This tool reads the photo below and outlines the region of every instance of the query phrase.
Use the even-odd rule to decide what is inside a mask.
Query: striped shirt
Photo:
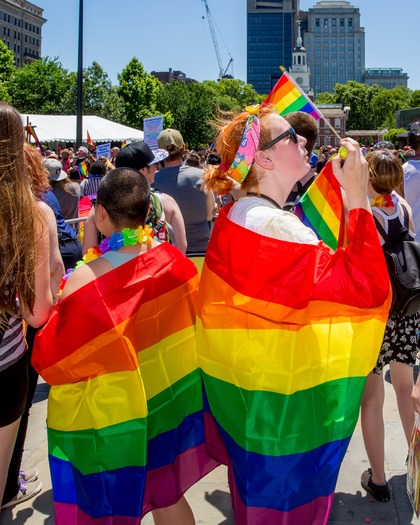
[[[22,319],[13,317],[11,317],[7,328],[3,336],[3,338],[0,344],[0,372],[14,364],[26,351],[26,344],[23,335],[23,326]]]

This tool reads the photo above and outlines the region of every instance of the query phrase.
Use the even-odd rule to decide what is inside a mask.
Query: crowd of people
[[[22,455],[32,400],[39,374],[51,385],[48,407],[49,456],[57,525],[109,518],[114,523],[138,523],[150,511],[156,525],[193,525],[196,520],[183,493],[220,464],[226,464],[236,524],[326,523],[342,459],[360,413],[369,468],[361,474],[361,486],[380,503],[391,499],[384,466],[383,369],[388,366],[408,447],[415,413],[420,411],[420,383],[413,385],[413,368],[417,360],[420,313],[406,316],[390,311],[391,291],[382,247],[404,227],[413,241],[420,232],[420,123],[411,125],[408,149],[398,150],[384,141],[364,151],[356,141],[345,137],[339,145],[347,151],[345,161],[335,148],[317,148],[318,127],[311,115],[298,112],[280,117],[273,106],[252,107],[217,124],[215,144],[205,150],[188,150],[180,131],[169,128],[161,131],[155,151],[142,141],[111,149],[110,157],[95,159],[86,147],[42,152],[25,142],[19,112],[0,101],[0,185],[3,196],[1,246],[3,272],[0,278],[0,388],[2,403],[0,407],[0,498],[2,510],[37,495],[43,487],[36,470],[22,470]],[[301,198],[328,163],[340,185],[347,242],[335,250],[293,213]],[[205,257],[198,270],[191,258]]]

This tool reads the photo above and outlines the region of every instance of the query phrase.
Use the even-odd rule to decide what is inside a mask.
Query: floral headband
[[[225,172],[229,171],[229,176],[241,184],[245,180],[254,161],[255,155],[259,145],[260,137],[260,125],[258,115],[259,106],[249,106],[245,109],[250,114],[246,124],[242,138],[234,159],[230,167],[228,168],[222,163],[218,166]]]

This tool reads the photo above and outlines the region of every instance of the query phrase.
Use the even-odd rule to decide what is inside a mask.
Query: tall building
[[[47,21],[43,17],[43,9],[31,3],[24,0],[0,0],[0,38],[14,54],[16,66],[21,66],[28,63],[33,60],[41,57],[42,25]]]
[[[308,55],[308,62],[311,69],[311,85],[315,97],[322,92],[333,92],[337,83],[343,84],[351,80],[362,82],[365,71],[365,30],[360,25],[360,13],[359,9],[346,0],[321,0],[308,10],[308,28],[304,36],[304,42]]]
[[[371,85],[377,84],[382,87],[388,89],[392,89],[398,86],[402,86],[407,87],[408,81],[408,75],[400,68],[385,68],[366,68],[363,80],[368,86],[373,86]]]
[[[186,74],[181,71],[177,70],[173,70],[170,67],[168,71],[159,72],[155,71],[151,71],[151,75],[155,76],[163,85],[172,81],[180,81],[184,82],[188,84],[197,82],[197,81],[186,76]]]
[[[247,0],[247,82],[253,86],[259,94],[268,94],[281,75],[280,65],[288,69],[292,66],[292,54],[297,36],[297,22],[298,0]]]
[[[310,87],[310,71],[307,60],[307,53],[305,47],[304,49],[301,33],[301,26],[299,18],[298,21],[298,35],[295,47],[292,54],[292,65],[290,69],[290,75],[306,94],[313,97],[313,93]]]

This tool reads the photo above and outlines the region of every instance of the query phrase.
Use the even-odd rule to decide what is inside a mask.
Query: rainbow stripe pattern
[[[326,244],[334,250],[346,245],[346,238],[344,214],[344,210],[341,189],[339,184],[333,173],[331,162],[328,162],[297,204],[295,208],[294,212],[306,226],[310,227],[318,236]]]
[[[48,432],[49,456],[57,525],[102,525],[110,523],[137,525],[147,511],[174,504],[188,488],[218,464],[206,454],[204,439],[204,423],[202,382],[196,356],[195,318],[198,277],[194,264],[168,243],[164,243],[79,289],[56,306],[48,323],[38,334],[33,359],[34,366],[51,386],[48,404]]]
[[[295,111],[301,111],[309,114],[317,120],[323,117],[321,113],[315,105],[299,87],[295,83],[285,70],[282,75],[262,105],[272,104],[276,106],[278,114],[282,116]]]
[[[211,454],[227,464],[236,523],[243,525],[325,524],[328,519],[340,466],[356,423],[366,377],[375,364],[382,340],[390,303],[389,282],[385,263],[372,217],[366,210],[351,210],[349,217],[349,245],[334,252],[322,243],[311,245],[292,243],[263,236],[230,221],[225,207],[221,211],[210,240],[200,282],[197,330],[199,362],[203,372],[208,408],[206,416],[207,446]]]
[[[78,167],[80,176],[86,178],[88,177],[88,164],[85,160],[78,165]]]

